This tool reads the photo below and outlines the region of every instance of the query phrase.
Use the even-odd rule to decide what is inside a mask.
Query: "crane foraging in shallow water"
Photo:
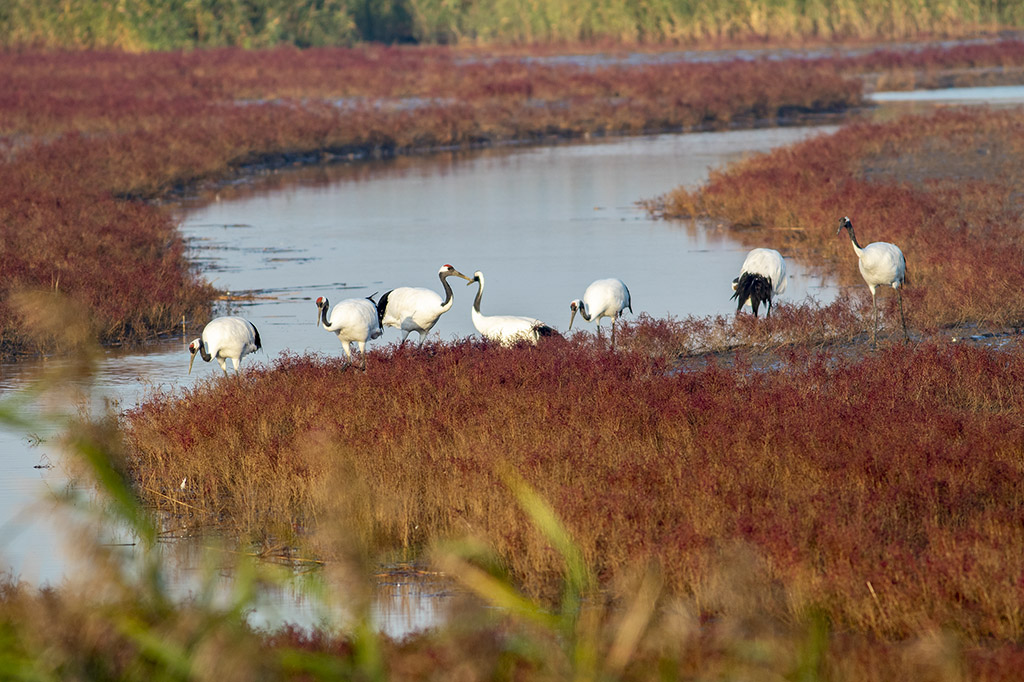
[[[590,284],[585,291],[582,299],[577,299],[570,302],[571,317],[569,327],[570,331],[577,312],[587,321],[595,321],[600,335],[600,322],[603,317],[611,318],[611,325],[612,345],[615,345],[615,323],[624,310],[628,309],[632,313],[630,292],[621,280],[614,278],[596,280]]]
[[[260,349],[262,345],[258,329],[250,322],[241,317],[229,316],[215,318],[204,327],[200,338],[194,339],[189,345],[190,358],[188,374],[190,374],[196,355],[200,355],[206,363],[215,358],[226,375],[228,375],[226,360],[231,358],[236,374],[238,373],[240,362],[243,357]]]
[[[506,347],[510,347],[521,341],[526,341],[535,345],[541,337],[558,336],[557,332],[550,326],[535,318],[520,316],[494,315],[490,316],[483,315],[480,310],[480,306],[485,283],[483,273],[477,270],[467,286],[475,282],[479,284],[478,292],[475,298],[471,314],[473,323],[478,332],[488,340],[495,341]]]
[[[787,287],[786,264],[784,258],[777,250],[766,248],[755,248],[748,253],[741,267],[740,275],[732,281],[733,294],[731,298],[737,300],[737,314],[745,304],[750,306],[756,319],[761,303],[766,305],[766,316],[770,316],[773,297],[784,293]]]
[[[905,340],[909,340],[902,300],[902,287],[908,282],[906,260],[900,248],[888,242],[874,242],[862,247],[857,241],[852,223],[849,217],[843,217],[839,222],[837,234],[846,229],[859,260],[859,269],[871,292],[873,313],[872,340],[872,348],[876,343],[877,318],[876,289],[879,285],[890,286],[897,290],[900,311]]]
[[[400,329],[402,333],[401,344],[405,342],[412,330],[418,332],[420,346],[442,315],[453,306],[453,292],[447,280],[448,276],[456,276],[468,281],[473,281],[449,264],[445,264],[437,271],[445,293],[444,301],[434,290],[417,287],[400,287],[387,292],[381,297],[377,304],[381,327],[388,326]]]
[[[325,297],[318,297],[315,302],[318,309],[317,326],[323,323],[325,329],[336,334],[343,347],[346,357],[345,369],[352,363],[351,343],[355,343],[362,358],[362,370],[366,369],[365,345],[368,341],[380,337],[382,333],[377,305],[371,297],[367,298],[353,299],[345,299],[336,304],[328,317],[329,300]]]

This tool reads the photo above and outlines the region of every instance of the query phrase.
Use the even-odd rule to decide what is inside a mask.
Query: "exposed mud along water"
[[[315,297],[324,295],[335,301],[407,285],[441,289],[436,270],[447,262],[469,275],[478,268],[488,275],[483,312],[532,315],[564,331],[569,319],[569,304],[594,278],[619,277],[631,287],[634,314],[686,316],[731,313],[730,286],[747,249],[714,225],[653,221],[634,203],[682,185],[698,185],[710,171],[750,154],[829,132],[830,128],[773,128],[757,130],[623,139],[551,147],[452,154],[290,171],[222,190],[218,199],[186,202],[176,207],[196,264],[217,287],[232,293],[232,300],[218,309],[246,316],[260,328],[265,351],[246,358],[242,364],[270,363],[280,352],[341,354],[336,336],[316,327]],[[60,458],[51,427],[30,432],[0,431],[0,492],[0,548],[9,571],[35,583],[57,583],[76,569],[44,493],[67,485]],[[190,327],[187,336],[133,352],[106,350],[88,397],[94,407],[109,401],[120,410],[140,402],[152,390],[190,386],[221,373],[216,363],[197,363],[189,377],[186,343],[200,331]],[[437,590],[402,583],[382,588],[378,613],[381,628],[399,634],[438,617]],[[836,291],[828,272],[790,261],[790,283],[782,301],[831,300]],[[475,289],[454,278],[455,304],[434,329],[434,337],[446,340],[475,335],[469,313]],[[253,616],[262,623],[315,620],[316,610],[300,592],[268,594],[266,611]],[[61,360],[0,365],[0,393],[11,396]],[[174,571],[186,592],[193,568],[182,562]],[[389,329],[372,346],[398,341],[398,330]],[[575,325],[592,332],[594,326],[577,319]]]

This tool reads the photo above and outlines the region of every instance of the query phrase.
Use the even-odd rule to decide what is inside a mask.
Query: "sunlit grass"
[[[138,50],[233,46],[268,47],[284,43],[302,46],[348,45],[358,41],[379,41],[481,45],[596,44],[717,46],[723,43],[747,43],[852,40],[904,40],[918,37],[963,36],[1021,25],[1024,15],[1015,3],[966,0],[926,3],[910,1],[728,0],[713,3],[654,0],[640,4],[617,0],[590,0],[584,4],[565,0],[538,0],[528,3],[492,0],[461,4],[430,0],[405,0],[360,3],[269,0],[256,4],[235,0],[193,2],[138,0],[116,4],[46,0],[10,0],[0,19],[0,44],[10,47],[88,48],[105,47]]]

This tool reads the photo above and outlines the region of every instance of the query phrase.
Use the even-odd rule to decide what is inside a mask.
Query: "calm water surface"
[[[265,352],[245,359],[244,364],[271,362],[281,351],[341,354],[336,336],[315,327],[315,297],[325,295],[334,301],[409,285],[440,289],[436,269],[448,262],[468,275],[479,268],[487,275],[484,314],[523,314],[538,317],[564,331],[569,319],[568,303],[596,278],[619,277],[630,286],[634,312],[662,316],[729,314],[732,310],[730,285],[747,250],[713,225],[650,220],[634,202],[705,181],[710,169],[722,167],[749,154],[829,132],[834,128],[776,128],[759,130],[621,139],[588,144],[455,154],[277,173],[241,187],[223,189],[216,201],[189,201],[176,208],[194,258],[217,288],[250,298],[217,311],[245,315],[260,328]],[[0,429],[0,550],[10,573],[35,584],[58,584],[78,571],[69,543],[60,529],[68,524],[47,495],[69,485],[50,426],[44,424],[24,430]],[[31,417],[45,413],[49,405],[130,408],[156,391],[179,389],[218,374],[218,365],[199,362],[188,377],[186,342],[200,331],[190,328],[188,336],[129,353],[107,349],[91,382],[81,382],[81,396],[70,390],[64,401],[31,401],[22,411]],[[437,620],[443,607],[438,586],[398,578],[382,582],[375,614],[380,628],[397,636]],[[266,594],[252,621],[265,626],[287,621],[316,624],[323,610],[300,590],[284,587]],[[790,283],[782,301],[829,300],[836,294],[828,274],[790,260]],[[434,338],[453,339],[474,335],[469,313],[475,289],[454,278],[455,304],[434,329]],[[0,397],[11,398],[64,361],[51,360],[0,365]],[[181,593],[194,584],[195,565],[177,560],[170,562]],[[399,331],[389,328],[374,345],[397,342]]]
[[[1017,104],[1024,103],[1024,86],[993,86],[989,87],[971,87],[928,90],[881,92],[872,93],[869,97],[872,101],[879,103],[913,103],[917,102],[966,104],[975,103],[998,104]]]

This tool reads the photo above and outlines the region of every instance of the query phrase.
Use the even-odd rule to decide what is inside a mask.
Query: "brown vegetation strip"
[[[1019,641],[1024,627],[1019,611],[1024,560],[1024,516],[1020,445],[1024,438],[1024,363],[1021,355],[955,345],[897,346],[853,363],[829,355],[785,354],[769,372],[743,366],[675,372],[646,354],[603,350],[580,337],[534,348],[500,349],[470,343],[375,351],[367,373],[342,372],[340,360],[282,357],[274,367],[154,400],[126,415],[128,468],[147,502],[178,516],[183,511],[149,489],[219,512],[191,518],[198,524],[215,522],[258,537],[300,529],[314,550],[325,552],[313,531],[333,529],[382,549],[404,547],[415,553],[433,541],[470,534],[488,539],[521,583],[542,595],[556,591],[561,563],[516,507],[498,474],[514,470],[556,507],[606,586],[648,559],[660,562],[669,594],[694,596],[710,618],[717,610],[707,582],[722,554],[736,543],[748,547],[786,596],[763,607],[779,619],[814,605],[842,628],[876,636],[905,637],[941,622],[973,640]],[[182,493],[177,485],[187,475],[190,487]]]

